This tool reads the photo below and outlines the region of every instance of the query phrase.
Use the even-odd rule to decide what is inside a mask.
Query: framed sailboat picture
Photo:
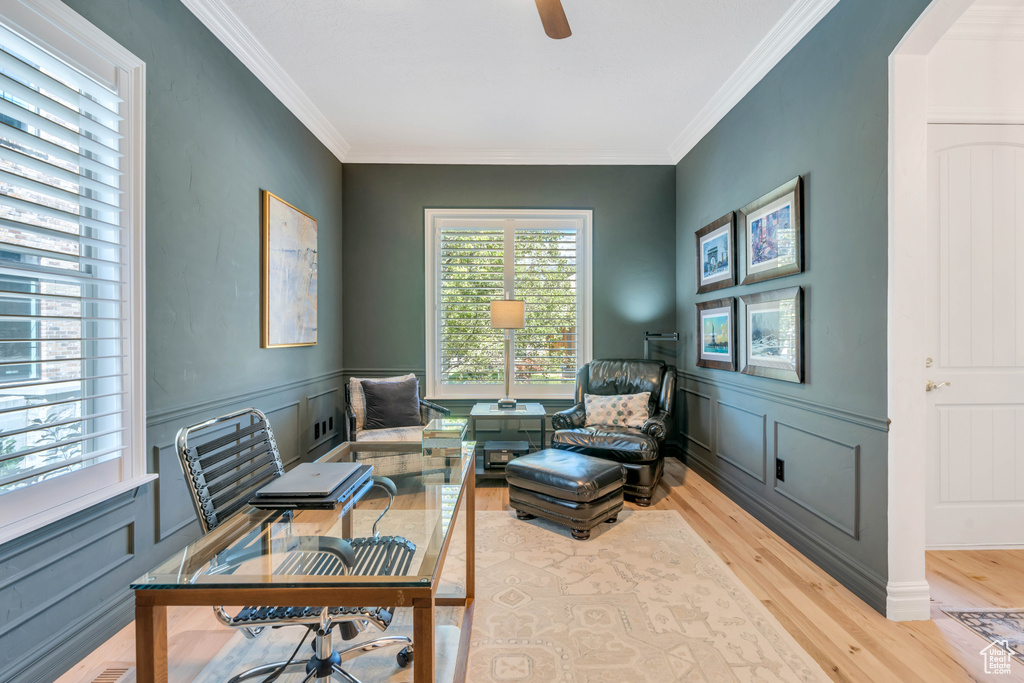
[[[701,367],[731,371],[735,371],[737,359],[734,317],[735,301],[732,297],[696,303],[697,315],[698,345],[697,367]]]

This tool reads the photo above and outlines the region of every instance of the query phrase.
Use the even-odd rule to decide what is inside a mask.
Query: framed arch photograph
[[[736,266],[734,232],[734,212],[730,213],[704,227],[696,232],[697,284],[697,293],[701,294],[736,285]]]

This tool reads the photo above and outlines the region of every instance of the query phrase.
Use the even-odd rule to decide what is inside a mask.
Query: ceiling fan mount
[[[561,4],[561,0],[535,0],[546,35],[553,39],[563,39],[572,35],[564,10]]]

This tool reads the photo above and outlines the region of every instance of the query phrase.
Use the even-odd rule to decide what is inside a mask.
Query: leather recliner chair
[[[552,416],[552,425],[555,431],[551,444],[553,448],[581,453],[619,462],[625,466],[627,475],[624,492],[642,506],[649,506],[664,469],[664,455],[661,447],[671,430],[675,398],[676,368],[661,361],[641,360],[595,360],[582,367],[576,375],[575,406]],[[641,428],[587,425],[584,395],[615,395],[640,393],[650,391],[650,417]]]

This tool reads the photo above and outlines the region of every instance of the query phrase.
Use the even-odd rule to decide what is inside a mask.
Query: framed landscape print
[[[802,178],[798,177],[744,207],[739,213],[740,231],[743,239],[744,273],[742,284],[748,284],[798,273],[802,271]]]
[[[697,366],[730,371],[736,371],[736,340],[734,314],[735,300],[731,297],[711,301],[697,303],[697,325],[699,342],[698,349]]]
[[[315,345],[317,341],[317,223],[315,219],[266,190],[261,190],[261,262],[262,268],[261,347],[270,348]]]
[[[734,236],[734,212],[730,213],[702,228],[696,232],[697,262],[697,293],[700,294],[736,285],[736,266]]]
[[[741,373],[799,383],[803,382],[802,291],[801,287],[793,287],[740,297],[739,315],[744,349]]]

